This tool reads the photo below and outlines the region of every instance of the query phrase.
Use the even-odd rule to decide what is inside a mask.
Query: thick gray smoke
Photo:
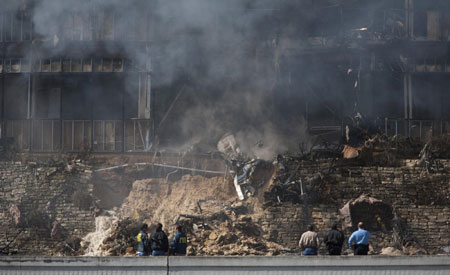
[[[274,97],[285,98],[282,94],[277,94],[277,35],[280,25],[272,24],[274,16],[288,6],[272,1],[218,1],[194,0],[192,1],[167,1],[158,5],[157,14],[167,28],[170,40],[164,46],[164,52],[154,61],[162,68],[161,83],[173,83],[178,73],[185,73],[192,84],[182,98],[187,100],[179,103],[180,108],[174,112],[173,117],[178,119],[166,128],[169,133],[178,132],[189,141],[183,140],[181,144],[209,143],[213,145],[224,134],[230,132],[234,133],[243,150],[251,156],[269,159],[275,154],[288,150],[297,150],[301,141],[307,143],[306,126],[301,113],[295,113],[287,119],[279,114],[285,111],[275,106]],[[173,138],[171,144],[177,144],[177,140]]]
[[[252,156],[267,158],[287,150],[298,150],[300,144],[309,144],[305,119],[305,108],[314,108],[305,104],[306,98],[311,96],[311,91],[324,88],[318,84],[327,82],[315,73],[323,68],[314,65],[313,61],[300,58],[296,61],[297,75],[280,69],[280,63],[290,59],[282,54],[292,47],[301,45],[315,26],[311,23],[318,10],[313,8],[319,6],[333,6],[343,1],[333,0],[322,1],[216,0],[163,0],[158,1],[84,0],[77,1],[61,0],[41,0],[34,3],[33,22],[35,31],[39,34],[38,38],[55,44],[54,55],[63,54],[68,50],[64,42],[65,28],[68,23],[67,14],[74,12],[83,16],[95,15],[96,21],[87,18],[83,28],[92,28],[108,15],[114,14],[114,18],[110,19],[114,27],[110,34],[106,29],[103,33],[92,32],[79,40],[114,40],[114,44],[104,43],[102,50],[116,54],[118,48],[126,53],[129,59],[144,62],[150,57],[152,68],[152,87],[155,103],[155,125],[157,125],[180,90],[184,90],[161,129],[156,129],[162,145],[175,148],[184,148],[198,143],[209,144],[212,149],[223,134],[231,132],[235,134],[242,147]],[[135,28],[149,37],[137,37],[126,39],[129,28]],[[131,40],[149,40],[144,49],[126,41]],[[137,87],[136,78],[126,77],[125,87]],[[98,49],[81,53],[87,56],[97,54]],[[146,22],[145,25],[131,23],[137,21]],[[348,84],[344,81],[338,85],[344,86]],[[21,1],[16,1],[19,9]]]

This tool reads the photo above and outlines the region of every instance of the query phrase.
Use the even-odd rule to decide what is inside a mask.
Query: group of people
[[[179,224],[176,228],[177,231],[173,239],[170,248],[167,235],[165,233],[162,229],[163,227],[161,223],[156,224],[156,229],[153,233],[149,234],[148,231],[149,227],[145,222],[142,226],[140,231],[137,236],[137,255],[140,256],[163,256],[169,253],[169,255],[184,256],[186,255],[187,242],[187,238],[180,225]]]
[[[167,255],[186,256],[187,238],[180,225],[176,226],[177,231],[173,239],[170,248],[167,235],[162,229],[162,224],[158,223],[154,232],[149,235],[148,230],[149,228],[147,224],[143,224],[137,238],[137,256],[162,256]],[[349,248],[354,248],[354,255],[367,255],[369,250],[369,239],[371,235],[364,227],[363,222],[359,222],[357,231],[353,232],[348,241]],[[300,238],[299,245],[303,251],[303,255],[317,255],[321,243],[313,225],[308,225],[308,231],[304,232]],[[343,232],[338,229],[338,225],[334,224],[323,240],[327,248],[329,255],[341,255],[342,249],[345,239]]]
[[[364,229],[364,225],[363,222],[358,222],[358,230],[352,233],[352,234],[348,240],[348,246],[354,250],[354,255],[367,255],[369,250],[369,239],[371,235],[368,231]],[[324,242],[327,248],[329,255],[341,255],[342,249],[345,239],[345,237],[342,231],[338,230],[338,225],[334,223],[331,229],[324,238]],[[314,231],[313,225],[309,225],[306,232],[303,233],[299,242],[299,246],[303,251],[303,255],[317,255],[320,245],[320,241],[317,232]]]

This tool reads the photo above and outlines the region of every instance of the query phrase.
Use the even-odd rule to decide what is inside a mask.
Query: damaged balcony
[[[150,134],[151,125],[151,121],[145,119],[113,120],[74,120],[34,119],[32,120],[8,120],[4,121],[4,125],[6,133],[5,138],[14,138],[15,144],[15,149],[19,151],[32,152],[140,152],[149,151],[152,146],[152,142]]]

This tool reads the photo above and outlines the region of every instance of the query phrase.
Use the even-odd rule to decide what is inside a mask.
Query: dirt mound
[[[114,225],[110,233],[103,240],[101,249],[109,255],[134,255],[135,237],[138,232],[139,225],[143,222],[153,225],[157,222],[161,222],[170,239],[174,232],[174,223],[182,225],[188,236],[188,255],[279,255],[286,249],[277,244],[264,239],[260,224],[263,211],[257,197],[253,197],[244,202],[238,202],[232,183],[221,177],[206,178],[201,176],[184,175],[179,181],[171,182],[164,179],[148,179],[135,181],[129,195],[125,200],[118,213],[119,219]]]
[[[255,200],[252,202],[234,202],[230,204],[225,204],[220,211],[207,216],[199,216],[183,217],[179,221],[188,234],[189,238],[188,255],[206,255],[210,256],[219,255],[278,255],[286,252],[286,248],[273,242],[269,241],[263,237],[264,233],[260,227],[261,209],[258,202]]]
[[[125,200],[119,212],[120,217],[128,217],[138,220],[143,220],[150,224],[160,222],[167,227],[174,224],[178,218],[180,214],[193,214],[203,212],[202,204],[208,203],[210,201],[223,202],[227,202],[235,197],[230,183],[226,182],[223,177],[206,178],[201,176],[184,175],[179,181],[173,182],[166,181],[165,179],[147,179],[135,181],[129,195]],[[211,211],[210,207],[204,207],[205,210]]]

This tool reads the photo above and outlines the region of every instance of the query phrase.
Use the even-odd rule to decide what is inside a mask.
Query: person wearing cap
[[[324,242],[330,255],[341,255],[341,252],[343,244],[345,239],[344,235],[342,231],[338,230],[338,226],[336,223],[332,225],[332,229],[328,232],[324,240]]]
[[[354,255],[368,255],[369,245],[369,239],[371,236],[370,232],[369,232],[364,229],[364,225],[363,222],[359,222],[358,225],[358,230],[354,232],[353,232],[348,241],[348,245],[350,249],[351,248],[353,247],[354,251]]]
[[[304,232],[301,237],[299,242],[299,246],[303,251],[303,255],[317,255],[317,253],[320,243],[318,236],[318,235],[314,230],[314,226],[312,225],[308,225],[307,229],[309,230],[305,232]]]

